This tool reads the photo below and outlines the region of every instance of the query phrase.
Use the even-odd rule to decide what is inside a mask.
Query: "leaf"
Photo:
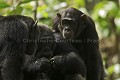
[[[0,2],[0,8],[4,8],[9,7],[11,6],[9,5],[8,4],[4,2]]]
[[[102,1],[104,2],[100,2],[96,5],[95,6],[93,10],[94,11],[96,11],[97,9],[97,11],[102,8],[103,8],[106,3],[107,2]]]
[[[112,1],[108,1],[106,5],[104,5],[105,10],[109,12],[109,16],[116,16],[116,15],[118,12],[119,11],[118,7],[116,3]]]
[[[11,15],[16,14],[21,14],[23,9],[23,7],[18,7],[7,14]]]
[[[30,4],[29,4],[20,5],[25,8],[23,9],[32,10],[34,9],[32,5]]]
[[[39,1],[37,0],[23,0],[17,5],[19,5],[31,2],[32,1]]]
[[[114,71],[114,65],[110,66],[107,70],[109,75],[111,75]]]
[[[47,7],[45,4],[44,6],[38,7],[37,10],[42,16],[43,17],[48,18],[49,16],[48,12],[46,11]]]
[[[100,17],[98,16],[105,18],[106,16],[107,15],[104,15],[108,13],[104,8],[104,4],[105,6],[107,2],[105,1],[101,1],[103,2],[100,2],[96,5],[95,6],[93,10],[93,14],[92,15],[95,20],[96,20]],[[105,11],[105,14],[104,13]],[[102,14],[101,15],[101,13],[102,13]]]
[[[97,13],[99,17],[100,15],[102,18],[101,12],[100,14],[101,11],[105,13],[105,15],[110,14],[108,15],[111,16],[116,16],[116,12],[117,14],[119,10],[116,3],[112,1],[105,1],[98,3],[94,8],[93,10],[95,15],[97,16]],[[104,16],[104,17],[105,18],[107,16]]]

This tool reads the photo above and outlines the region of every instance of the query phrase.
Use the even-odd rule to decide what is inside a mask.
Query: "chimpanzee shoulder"
[[[30,49],[26,47],[28,44],[28,42],[24,42],[25,39],[33,39],[34,41],[33,35],[29,33],[36,29],[35,21],[31,18],[26,16],[18,15],[11,15],[9,16],[2,16],[0,19],[0,73],[1,71],[0,75],[0,79],[1,78],[4,80],[21,80],[23,78],[22,75],[22,67],[24,63],[24,54],[26,54],[26,50],[29,49],[28,52]],[[29,22],[30,19],[31,22],[29,23],[26,23],[27,20]],[[32,50],[31,55],[35,50],[32,48],[33,52]],[[32,43],[32,44],[33,45],[36,43]],[[32,46],[29,46],[30,47],[34,47]],[[35,49],[36,47],[36,46],[35,47],[34,45]],[[34,29],[33,27],[34,25]]]
[[[45,25],[36,25],[38,26],[39,34],[36,40],[37,44],[37,48],[36,52],[31,55],[26,55],[26,57],[23,70],[24,74],[24,80],[49,80],[48,76],[47,74],[51,64],[50,65],[50,61],[49,61],[53,54],[54,50],[56,46],[53,33],[51,29]]]
[[[91,18],[81,11],[72,7],[71,7],[69,8],[68,8],[64,10],[63,11],[56,14],[55,18],[53,18],[53,25],[52,27],[55,32],[60,33],[63,37],[65,39],[69,41],[73,40],[72,41],[74,42],[70,42],[79,52],[79,57],[80,55],[83,60],[86,66],[87,70],[87,80],[104,80],[104,71],[101,55],[99,49],[99,40],[95,25],[94,21],[91,19],[93,18]],[[91,73],[92,71],[92,75]]]

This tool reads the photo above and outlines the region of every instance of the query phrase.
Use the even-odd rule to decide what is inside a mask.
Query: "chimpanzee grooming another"
[[[33,32],[38,30],[36,27],[37,27],[35,22],[32,18],[25,16],[16,15],[12,15],[10,16],[6,16],[1,18],[0,21],[0,79],[3,80],[22,80],[22,68],[24,61],[24,55],[26,52],[27,47],[25,47],[29,44],[23,41],[29,39],[35,39],[33,38],[37,37],[32,35],[36,35],[38,34]],[[36,50],[33,49],[31,50],[34,50],[30,53],[32,53]],[[33,47],[32,45],[28,47]],[[35,48],[36,49],[36,46],[34,46]],[[33,33],[31,34],[32,31]]]
[[[37,47],[37,43],[35,41],[37,38],[39,34],[39,30],[37,24],[38,23],[34,21],[31,17],[19,15],[12,15],[10,16],[23,21],[27,24],[29,35],[28,33],[28,38],[23,40],[23,41],[28,43],[26,47],[26,52],[25,53],[29,55],[33,54],[34,52],[35,50],[36,52]]]
[[[39,37],[38,35],[36,42],[37,40],[37,49],[35,53],[31,55],[26,55],[26,62],[25,62],[23,71],[24,73],[24,80],[49,80],[48,75],[47,77],[48,69],[49,71],[51,65],[49,59],[50,61],[50,59],[52,56],[56,45],[55,42],[54,36],[52,30],[47,27],[43,25],[39,25],[38,27],[39,31]]]
[[[86,75],[86,68],[82,60],[78,57],[76,53],[77,53],[76,49],[73,48],[70,44],[64,43],[59,42],[59,41],[64,38],[60,35],[56,33],[53,36],[53,34],[52,30],[51,30],[45,26],[39,26],[39,35],[37,39],[38,40],[37,43],[38,47],[35,54],[28,56],[27,54],[26,60],[23,71],[24,71],[24,80],[83,80],[83,76],[84,78]],[[57,40],[55,44],[55,39]],[[69,68],[67,67],[72,66]],[[55,48],[55,52],[54,50]],[[54,58],[51,58],[52,57]]]
[[[58,33],[54,33],[55,38],[56,42],[56,46],[55,50],[53,54],[53,58],[51,59],[51,63],[52,65],[51,70],[50,70],[48,75],[50,79],[51,80],[85,80],[86,74],[86,69],[85,65],[83,61],[78,54],[78,51],[70,44],[63,41],[65,41],[62,36],[62,35]]]
[[[82,56],[81,57],[83,60],[86,66],[87,70],[87,74],[86,79],[89,80],[104,80],[104,72],[102,60],[101,55],[99,49],[99,43],[98,34],[97,34],[94,22],[90,17],[86,15],[82,12],[76,9],[71,7],[72,8],[69,8],[61,12],[62,13],[57,13],[57,15],[53,20],[53,31],[54,29],[56,33],[58,33],[62,34],[62,36],[72,44],[79,52],[78,56]],[[78,62],[75,62],[74,65],[70,65],[67,67],[69,70],[69,67],[73,66]],[[77,56],[76,54],[75,56]]]

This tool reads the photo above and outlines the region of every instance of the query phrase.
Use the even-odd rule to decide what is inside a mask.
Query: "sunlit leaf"
[[[21,6],[25,8],[23,9],[33,10],[34,8],[33,9],[34,5],[33,7],[30,3],[26,4],[22,4]]]
[[[104,6],[107,2],[102,1],[104,2],[98,2],[100,3],[96,4],[93,10],[95,11],[100,9],[104,7]]]
[[[103,2],[105,1],[101,2],[98,2],[100,3],[96,4],[93,10],[93,14],[92,15],[95,20],[99,18],[99,16],[104,17],[105,18],[107,13],[109,13],[104,9],[104,5],[108,2]],[[105,13],[104,14],[104,12],[105,12]]]
[[[7,14],[11,15],[16,14],[21,14],[21,13],[23,9],[22,7],[18,7]]]
[[[41,6],[36,9],[39,11],[39,12],[44,10],[48,7],[45,5],[43,6]]]
[[[93,10],[94,14],[93,15],[95,16],[93,16],[96,20],[98,17],[99,16],[105,18],[107,17],[107,14],[109,14],[109,16],[116,16],[116,14],[119,10],[117,6],[117,4],[112,1],[105,1],[98,3],[94,8]]]
[[[116,17],[114,21],[117,29],[117,32],[120,33],[120,17]]]
[[[116,16],[116,15],[119,10],[116,3],[112,1],[108,1],[106,5],[104,5],[105,10],[108,11],[109,11],[109,15],[112,16]]]
[[[109,75],[111,75],[114,71],[114,65],[110,66],[107,70]]]
[[[115,24],[117,28],[117,31],[120,35],[120,9],[118,13],[119,14],[117,14],[115,19],[114,20]]]
[[[22,0],[19,4],[19,5],[31,2],[32,1],[39,1],[37,0]]]
[[[4,8],[9,7],[11,6],[9,5],[8,4],[4,2],[0,2],[0,8]]]
[[[77,4],[78,2],[79,6],[84,6],[85,8],[85,0],[77,0],[76,3]]]

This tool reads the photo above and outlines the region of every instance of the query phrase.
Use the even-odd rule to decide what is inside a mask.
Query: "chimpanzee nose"
[[[65,31],[67,32],[71,30],[70,29],[69,27],[65,27]]]

